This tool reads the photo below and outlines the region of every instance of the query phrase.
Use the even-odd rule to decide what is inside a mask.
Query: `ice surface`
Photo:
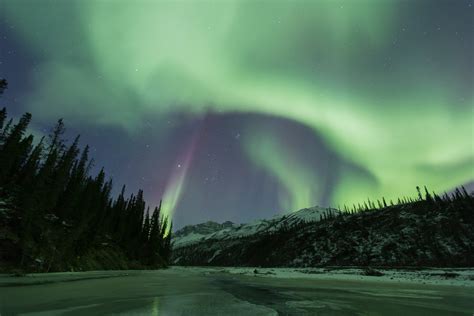
[[[472,269],[450,271],[462,276],[462,283],[456,278],[448,280],[433,275],[448,272],[442,269],[431,269],[419,271],[382,271],[387,276],[381,277],[361,276],[359,269],[348,269],[329,271],[298,269],[222,268],[196,268],[174,267],[166,270],[150,271],[125,271],[37,274],[21,277],[0,276],[0,315],[7,315],[215,315],[432,315],[470,315],[473,310],[473,292]],[[438,283],[427,284],[428,279]],[[425,279],[424,274],[430,276]]]

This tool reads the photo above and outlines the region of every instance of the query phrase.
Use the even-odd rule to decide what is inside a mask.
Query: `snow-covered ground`
[[[198,267],[199,271],[207,271],[207,273],[226,273],[234,275],[242,275],[259,277],[291,279],[330,280],[342,280],[387,282],[394,283],[410,283],[440,285],[449,285],[469,287],[474,287],[474,268],[436,268],[415,270],[411,269],[372,269],[381,274],[378,276],[366,275],[367,270],[363,268],[270,268],[248,267]],[[191,266],[184,269],[193,269]]]
[[[474,287],[474,268],[436,268],[414,269],[373,269],[373,271],[380,272],[380,276],[366,275],[366,269],[357,267],[340,268],[338,267],[316,268],[271,268],[249,267],[183,267],[177,266],[164,271],[174,271],[179,273],[218,274],[223,274],[269,278],[292,279],[331,280],[355,280],[397,283],[411,283],[441,285],[449,285],[470,287]],[[7,274],[0,274],[0,287],[5,286],[45,284],[63,282],[100,279],[132,276],[142,273],[142,271],[130,270],[121,270],[117,271],[62,272],[52,273],[36,273],[28,274],[23,277],[13,277]]]
[[[175,237],[173,239],[173,247],[178,248],[191,245],[203,241],[212,239],[219,240],[225,240],[249,236],[259,234],[272,232],[278,230],[286,225],[289,227],[300,222],[310,222],[319,221],[322,215],[323,214],[328,211],[337,212],[337,210],[318,207],[313,207],[311,208],[307,208],[294,212],[283,215],[277,215],[270,219],[264,219],[258,220],[245,224],[234,224],[210,233],[200,233],[198,228],[193,232],[192,227],[188,226],[186,235],[177,230]],[[210,222],[208,224],[215,226],[216,223]],[[204,222],[201,226],[206,226]]]
[[[379,277],[361,276],[359,269],[339,269],[332,271],[321,271],[317,269],[274,269],[232,268],[199,268],[174,267],[165,270],[151,271],[105,271],[70,273],[35,274],[22,277],[0,276],[0,315],[192,315],[383,315],[470,315],[474,309],[473,269],[430,269],[413,272],[398,270],[380,270],[386,275]],[[460,275],[446,278],[446,272]]]

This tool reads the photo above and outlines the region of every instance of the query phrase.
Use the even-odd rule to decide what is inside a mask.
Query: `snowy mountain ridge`
[[[231,222],[225,222],[221,224],[210,221],[195,225],[188,225],[175,232],[172,241],[174,250],[204,241],[211,240],[226,240],[244,237],[248,237],[254,235],[265,234],[277,231],[286,226],[291,226],[303,222],[314,222],[319,221],[324,213],[330,212],[334,213],[339,212],[335,209],[316,206],[309,208],[305,208],[298,211],[281,215],[277,215],[270,219],[264,219],[258,220],[245,224],[235,224]]]
[[[176,265],[197,266],[292,267],[360,266],[387,267],[466,267],[474,266],[474,196],[458,190],[454,196],[442,198],[427,194],[426,198],[408,202],[402,202],[376,209],[363,209],[357,212],[324,214],[331,211],[323,208],[311,208],[266,220],[260,220],[248,224],[231,226],[197,238],[188,234],[186,241],[177,239],[172,252],[172,263]]]

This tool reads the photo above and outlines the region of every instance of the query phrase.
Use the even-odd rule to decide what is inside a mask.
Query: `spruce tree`
[[[18,145],[18,147],[10,168],[10,172],[9,173],[4,180],[6,183],[15,186],[18,184],[16,179],[20,176],[21,168],[25,165],[29,158],[30,153],[32,149],[33,138],[32,134],[27,137],[22,139]]]
[[[161,215],[161,205],[155,209],[151,217],[145,202],[143,190],[125,199],[125,185],[116,200],[111,199],[112,179],[107,181],[103,168],[95,177],[89,174],[93,160],[89,158],[89,149],[87,145],[79,157],[78,136],[68,147],[63,139],[64,127],[62,120],[58,121],[47,142],[43,138],[33,147],[33,135],[24,136],[31,117],[27,112],[13,128],[11,121],[0,132],[0,161],[5,168],[0,169],[0,181],[0,196],[12,197],[15,204],[15,221],[10,221],[11,228],[18,232],[19,240],[18,245],[20,253],[17,264],[23,267],[36,266],[37,271],[63,270],[91,250],[100,247],[104,238],[111,240],[130,259],[152,267],[164,265],[170,256],[171,245],[171,223]],[[2,124],[6,119],[6,110],[0,110],[0,120]]]
[[[74,164],[76,158],[79,152],[78,145],[79,140],[79,136],[77,136],[74,141],[66,151],[62,155],[58,160],[57,164],[54,169],[52,176],[52,180],[49,189],[48,195],[49,199],[48,203],[45,207],[53,209],[58,216],[62,211],[58,209],[58,203],[61,199],[60,198],[64,191],[69,180],[71,170]]]
[[[24,143],[22,146],[22,138],[31,120],[31,114],[26,112],[21,118],[19,122],[15,125],[10,133],[5,137],[3,145],[0,150],[0,166],[3,166],[0,170],[0,186],[3,185],[6,178],[12,171],[11,169],[15,163],[23,155]]]
[[[9,120],[3,129],[0,133],[0,151],[2,147],[3,148],[5,141],[6,138],[9,133],[10,130],[13,123],[13,119],[9,119]]]
[[[4,123],[7,116],[6,108],[5,107],[1,110],[0,111],[0,131],[3,127]]]
[[[63,136],[65,132],[65,128],[64,124],[63,119],[59,119],[50,134],[48,135],[49,139],[49,143],[48,152],[50,153],[54,151],[55,149],[59,155],[62,151],[64,147],[64,143]]]
[[[8,83],[6,79],[0,79],[0,94],[1,96],[8,87]]]
[[[22,191],[28,194],[32,191],[31,183],[33,182],[40,164],[41,157],[43,150],[43,146],[44,136],[40,141],[34,148],[31,153],[26,162],[21,169],[18,179],[18,184],[22,187]]]
[[[150,256],[150,261],[152,265],[157,263],[160,259],[159,254],[160,250],[161,238],[161,227],[160,220],[161,206],[160,202],[160,206],[155,208],[152,216],[150,234],[149,241],[150,251],[149,258]]]

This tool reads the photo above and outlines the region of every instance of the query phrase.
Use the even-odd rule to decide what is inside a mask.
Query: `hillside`
[[[173,263],[179,265],[246,266],[279,267],[311,267],[335,265],[342,266],[453,266],[474,266],[474,200],[472,196],[458,190],[453,197],[426,196],[418,200],[348,213],[327,212],[325,216],[308,217],[304,220],[297,220],[310,210],[325,210],[318,208],[308,209],[270,220],[263,220],[250,224],[226,228],[201,237],[187,243],[182,243],[179,238],[175,240],[172,259]],[[247,234],[241,232],[252,231]]]
[[[173,236],[173,247],[176,249],[192,245],[209,240],[228,240],[245,237],[249,238],[250,236],[263,235],[279,231],[280,229],[290,227],[302,223],[319,221],[324,214],[330,212],[336,213],[338,210],[317,207],[303,209],[289,214],[275,216],[275,218],[258,220],[247,224],[235,224],[228,221],[221,224],[215,222],[209,221],[205,223],[194,225],[188,225],[175,232]]]

